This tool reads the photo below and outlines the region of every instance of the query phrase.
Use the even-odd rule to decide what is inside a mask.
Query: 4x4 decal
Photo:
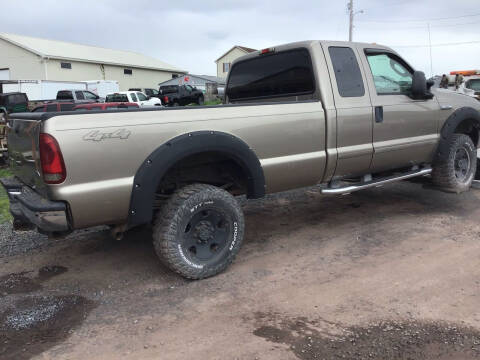
[[[129,130],[125,129],[120,129],[113,132],[102,132],[98,130],[95,130],[90,132],[83,136],[83,140],[102,141],[100,140],[109,139],[126,139],[130,136],[131,132]]]

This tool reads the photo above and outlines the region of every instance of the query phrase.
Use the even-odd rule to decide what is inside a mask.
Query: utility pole
[[[353,25],[354,15],[353,4],[353,0],[349,0],[349,2],[347,6],[349,13],[349,40],[351,43],[353,36]]]
[[[427,24],[429,40],[429,45],[430,63],[430,75],[433,76],[433,65],[432,52],[431,35],[430,27],[430,23],[428,22]]]
[[[354,13],[353,0],[349,0],[348,4],[347,5],[347,10],[349,13],[349,41],[352,41],[353,39],[353,32],[354,24],[353,26],[354,18],[354,17],[356,14],[363,13],[363,10],[362,10],[355,12]]]

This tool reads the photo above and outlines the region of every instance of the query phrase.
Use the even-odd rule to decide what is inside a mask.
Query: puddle
[[[311,322],[303,318],[295,319],[265,320],[265,315],[260,317],[261,321],[269,324],[258,327],[253,333],[271,342],[287,345],[297,358],[302,360],[339,358],[344,359],[369,359],[388,360],[395,359],[410,360],[449,359],[464,360],[480,359],[480,330],[444,323],[422,322],[413,321],[403,322],[381,322],[364,327],[355,327],[343,328],[336,324],[315,321]]]
[[[14,273],[0,277],[0,298],[12,294],[18,294],[34,292],[42,289],[41,283],[68,271],[68,268],[62,266],[55,265],[51,266],[46,266],[39,269],[37,277],[33,278],[26,276],[30,272]]]
[[[50,266],[45,266],[39,269],[37,279],[40,281],[45,281],[51,278],[59,275],[64,273],[68,271],[68,268],[61,266],[56,265],[52,265]]]
[[[0,298],[9,294],[14,294],[31,292],[36,291],[42,288],[35,280],[26,276],[27,273],[13,273],[0,277]]]
[[[79,296],[70,295],[66,296],[25,296],[6,306],[6,310],[0,313],[0,358],[4,360],[17,360],[28,359],[43,352],[54,345],[64,340],[70,335],[70,331],[82,322],[93,307],[93,302]]]

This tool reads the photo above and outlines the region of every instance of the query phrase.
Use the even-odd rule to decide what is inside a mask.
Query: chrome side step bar
[[[342,187],[334,188],[328,188],[322,189],[322,194],[348,194],[357,191],[373,187],[379,187],[386,184],[419,176],[427,175],[431,173],[432,169],[429,167],[411,171],[400,175],[387,177],[376,180],[373,180],[369,182],[361,183],[357,185],[350,185]]]

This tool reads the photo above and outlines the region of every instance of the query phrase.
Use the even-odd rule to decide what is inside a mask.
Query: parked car
[[[56,100],[62,101],[66,100],[67,101],[73,101],[78,103],[95,102],[103,102],[106,100],[97,95],[92,92],[85,90],[70,89],[68,90],[61,90],[57,92]]]
[[[466,76],[465,78],[465,82],[461,84],[458,91],[465,94],[475,98],[480,101],[480,75],[475,75],[473,76]]]
[[[105,103],[97,103],[85,104],[77,105],[72,109],[75,110],[104,110],[125,109],[130,109],[139,108],[139,105],[137,103],[119,102],[107,102]]]
[[[159,91],[161,95],[160,98],[162,99],[164,106],[184,106],[192,103],[196,103],[203,106],[204,101],[204,97],[203,92],[189,85],[163,85],[165,86],[160,86]]]
[[[27,96],[25,93],[17,92],[12,92],[10,93],[0,93],[0,113],[1,121],[4,121],[4,115],[7,114],[20,112],[24,112],[28,111],[28,103],[29,101]]]
[[[47,103],[40,105],[36,106],[32,111],[33,112],[55,112],[68,111],[72,111],[74,107],[76,104],[72,102],[49,102],[51,103]]]
[[[55,101],[58,91],[66,89],[75,90],[85,90],[104,98],[107,94],[119,91],[118,81],[106,80],[67,81],[37,80],[9,80],[6,82],[0,81],[0,92],[22,92],[26,93],[30,101],[40,102],[41,101]]]
[[[129,91],[137,91],[142,92],[146,95],[152,97],[156,97],[160,98],[160,95],[158,90],[157,89],[149,88],[130,88]]]
[[[19,92],[12,92],[8,93],[0,93],[0,161],[4,164],[8,155],[8,148],[6,132],[6,120],[7,114],[22,112],[28,112],[28,97],[25,93]]]
[[[128,229],[153,222],[154,249],[163,262],[180,275],[194,280],[215,275],[228,267],[239,251],[244,237],[244,218],[241,207],[235,196],[244,194],[249,199],[261,198],[270,193],[317,185],[323,194],[345,194],[406,179],[429,175],[436,189],[457,193],[469,190],[476,172],[480,122],[480,102],[463,94],[433,89],[422,72],[417,71],[392,49],[376,44],[330,41],[304,41],[257,51],[236,59],[230,68],[225,93],[226,106],[142,111],[128,110],[104,113],[87,113],[13,114],[9,121],[15,131],[9,132],[11,168],[16,177],[1,180],[9,195],[15,228],[35,227],[44,233],[57,236],[78,229],[107,224],[118,239]]]
[[[135,103],[142,107],[161,106],[162,104],[161,100],[157,98],[153,97],[153,98],[149,97],[143,93],[138,91],[124,91],[108,95],[107,96],[105,102],[122,102]]]

